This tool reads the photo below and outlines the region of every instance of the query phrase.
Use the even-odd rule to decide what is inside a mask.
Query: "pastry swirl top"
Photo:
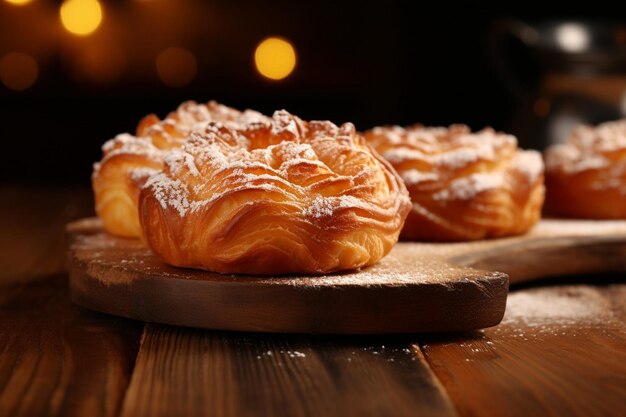
[[[406,128],[396,126],[375,128],[366,133],[367,140],[384,158],[388,160],[403,178],[409,190],[413,205],[402,234],[403,238],[421,240],[467,240],[523,233],[538,220],[543,199],[543,165],[540,154],[534,151],[519,151],[516,137],[496,132],[489,127],[473,134],[466,125],[454,125],[448,128],[416,125]]]
[[[573,174],[589,170],[608,168],[610,170],[616,168],[615,163],[622,163],[622,170],[626,162],[626,119],[610,122],[601,124],[596,127],[583,125],[574,129],[564,143],[551,146],[545,153],[546,171],[560,171],[564,173]]]
[[[548,189],[546,206],[548,211],[553,214],[575,217],[606,219],[626,219],[626,119],[604,123],[594,127],[582,125],[574,129],[564,143],[551,146],[545,151],[546,171],[546,181]]]
[[[224,273],[323,273],[361,267],[376,262],[389,251],[397,239],[410,205],[406,188],[386,162],[370,149],[351,123],[338,126],[326,121],[305,122],[285,111],[277,111],[269,122],[253,123],[246,130],[234,129],[221,123],[210,123],[203,129],[193,133],[181,149],[170,151],[166,157],[163,171],[148,180],[140,196],[140,217],[145,236],[152,249],[172,265],[201,268]]]
[[[251,110],[242,112],[211,101],[206,104],[200,104],[190,101],[180,105],[176,111],[170,113],[163,121],[153,114],[144,117],[137,127],[136,135],[121,134],[103,144],[103,159],[94,165],[92,180],[96,203],[96,212],[102,220],[106,231],[116,235],[130,237],[139,237],[142,233],[139,225],[137,203],[139,192],[148,177],[160,171],[163,165],[164,152],[181,146],[189,133],[210,121],[218,121],[233,128],[241,129],[250,124],[260,121],[267,120],[266,116]]]

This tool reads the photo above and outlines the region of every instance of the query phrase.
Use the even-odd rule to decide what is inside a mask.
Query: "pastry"
[[[407,190],[393,169],[378,154],[374,153],[350,123],[338,126],[326,121],[305,122],[285,111],[277,111],[268,123],[257,123],[245,130],[235,129],[218,122],[207,124],[204,129],[193,132],[182,148],[168,152],[162,172],[150,177],[141,191],[139,210],[144,236],[153,251],[173,266],[199,268],[224,273],[275,274],[288,273],[324,273],[361,267],[375,263],[387,253],[396,242],[410,206]]]
[[[545,151],[547,196],[546,199],[546,212],[550,214],[569,217],[596,219],[626,219],[626,119],[604,123],[596,127],[582,126],[575,128],[564,143],[551,146]]]
[[[122,134],[107,142],[102,146],[103,156],[101,162],[95,164],[92,179],[96,212],[102,221],[105,229],[111,234],[127,237],[141,237],[141,229],[139,224],[137,203],[140,190],[148,177],[162,170],[164,151],[180,147],[190,132],[210,121],[219,121],[235,127],[268,119],[259,113],[249,110],[241,112],[212,101],[205,105],[192,102],[185,102],[163,120],[154,115],[146,116],[138,125],[136,135]]]
[[[368,141],[382,156],[390,162],[403,179],[409,191],[413,205],[401,234],[402,239],[437,241],[462,241],[521,234],[530,229],[539,219],[544,197],[543,164],[539,152],[518,150],[516,137],[496,132],[488,128],[473,134],[467,126],[455,125],[448,128],[438,127],[430,128],[417,125],[410,127],[377,127],[365,134]]]

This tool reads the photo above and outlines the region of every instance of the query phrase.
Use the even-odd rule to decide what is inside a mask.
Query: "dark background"
[[[489,39],[495,23],[514,18],[532,22],[560,19],[619,18],[622,11],[594,6],[594,10],[514,10],[490,10],[479,7],[460,9],[451,6],[429,11],[395,2],[266,2],[214,0],[205,2],[185,0],[102,1],[105,8],[103,26],[91,37],[77,39],[58,28],[58,1],[34,0],[33,4],[17,8],[0,1],[0,55],[22,49],[37,56],[40,76],[35,84],[25,91],[13,91],[0,84],[0,138],[3,144],[3,162],[0,166],[0,180],[12,183],[88,183],[93,162],[100,158],[100,144],[120,132],[133,131],[140,117],[153,112],[162,117],[185,99],[204,101],[214,99],[236,108],[252,108],[268,114],[282,107],[306,119],[329,119],[338,123],[352,121],[360,130],[381,124],[412,124],[445,125],[461,122],[477,129],[489,125],[517,133],[511,119],[523,100],[511,94],[494,66],[494,61],[512,63],[530,97],[534,94],[532,87],[541,68],[520,44],[508,43],[503,54],[495,51]],[[297,49],[298,63],[294,73],[282,82],[265,81],[253,68],[252,54],[259,41],[272,34],[288,38]],[[167,87],[158,79],[153,63],[157,52],[175,44],[191,50],[198,60],[198,74],[186,87]],[[114,80],[98,82],[79,76],[73,63],[85,49],[106,54],[112,47],[127,53],[125,70]]]

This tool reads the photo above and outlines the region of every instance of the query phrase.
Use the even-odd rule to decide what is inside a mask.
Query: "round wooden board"
[[[145,321],[211,329],[295,333],[371,334],[469,330],[489,327],[499,323],[504,313],[510,273],[512,283],[540,277],[576,273],[626,270],[626,222],[617,221],[598,222],[590,221],[544,220],[529,234],[518,237],[467,243],[435,244],[401,242],[378,264],[362,270],[321,276],[282,276],[276,277],[224,275],[203,271],[170,267],[158,259],[138,240],[118,238],[103,232],[98,219],[84,219],[70,224],[67,229],[71,239],[69,251],[70,288],[73,300],[82,306],[99,311]]]

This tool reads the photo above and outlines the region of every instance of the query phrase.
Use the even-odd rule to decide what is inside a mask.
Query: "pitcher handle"
[[[487,40],[489,52],[489,57],[497,75],[512,96],[520,100],[528,96],[528,90],[517,76],[509,59],[504,58],[505,43],[508,39],[515,38],[528,47],[535,45],[539,39],[539,34],[537,30],[522,21],[514,19],[498,19],[491,25]]]

